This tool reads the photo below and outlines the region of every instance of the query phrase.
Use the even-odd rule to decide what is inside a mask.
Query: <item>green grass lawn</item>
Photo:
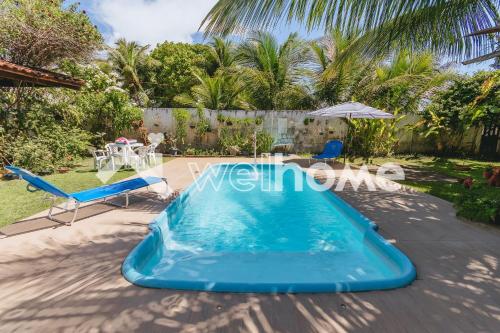
[[[488,186],[486,181],[483,177],[483,171],[488,166],[498,166],[500,162],[492,162],[467,159],[449,158],[440,158],[424,156],[394,156],[396,157],[378,158],[371,160],[371,164],[379,165],[389,162],[400,164],[402,166],[425,171],[429,173],[451,177],[457,179],[452,181],[432,180],[425,177],[418,179],[412,179],[397,182],[413,188],[419,191],[430,194],[456,204],[458,214],[472,220],[484,222],[490,222],[495,210],[500,212],[500,188]],[[465,188],[458,180],[467,178],[472,177],[474,182],[471,190]],[[359,165],[363,162],[360,158],[352,162]]]
[[[40,191],[31,193],[26,190],[26,182],[19,180],[0,180],[0,227],[4,226],[42,211],[50,207],[50,201],[44,199],[44,192]],[[81,165],[64,174],[51,174],[43,178],[67,192],[74,192],[103,185],[101,181],[97,176],[97,172],[93,169],[93,159],[85,159],[80,163]],[[120,170],[107,182],[110,183],[135,175],[135,170]]]
[[[482,197],[495,199],[500,197],[500,188],[496,188],[487,186],[486,181],[483,177],[483,171],[488,166],[499,166],[500,162],[492,162],[469,159],[449,158],[438,158],[430,156],[399,155],[388,157],[377,157],[370,159],[368,164],[378,166],[389,162],[398,164],[404,167],[420,170],[457,179],[456,181],[444,181],[427,179],[425,176],[417,180],[415,179],[400,181],[397,182],[413,188],[419,191],[424,192],[454,203],[460,198],[469,192],[458,180],[470,177],[474,178],[474,183],[473,187]],[[361,158],[350,159],[350,163],[356,166],[362,166],[365,161]],[[303,158],[310,158],[311,154],[298,154]]]
[[[391,162],[404,166],[421,168],[430,171],[457,178],[465,178],[469,176],[473,177],[475,179],[482,179],[482,171],[488,166],[500,165],[500,162],[496,162],[482,161],[470,159],[448,158],[438,158],[430,156],[396,155],[397,156],[370,159],[370,164],[380,165],[384,163]],[[358,158],[353,161],[353,163],[359,165],[363,163],[362,159]],[[466,170],[463,168],[470,168],[470,170]]]

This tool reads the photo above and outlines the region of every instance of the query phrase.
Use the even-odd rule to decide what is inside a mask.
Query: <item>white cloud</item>
[[[154,46],[158,43],[166,40],[178,42],[192,42],[192,34],[196,33],[201,22],[205,16],[217,0],[93,0],[92,15],[101,22],[109,26],[112,30],[112,34],[107,36],[107,42],[110,43],[121,37],[144,44],[149,44]]]

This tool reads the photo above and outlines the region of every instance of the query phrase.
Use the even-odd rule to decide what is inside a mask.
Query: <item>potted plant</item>
[[[492,177],[493,173],[493,167],[490,165],[486,167],[483,172],[483,177],[486,179],[490,179]]]

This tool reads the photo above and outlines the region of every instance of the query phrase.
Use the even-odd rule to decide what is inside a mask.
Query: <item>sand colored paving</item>
[[[500,332],[500,233],[498,229],[463,222],[455,218],[452,205],[432,196],[403,189],[396,192],[370,191],[363,189],[356,192],[349,189],[337,194],[379,225],[381,234],[404,252],[416,266],[418,278],[411,286],[397,290],[346,294],[248,294],[192,292],[140,288],[130,284],[120,274],[121,263],[129,252],[148,232],[148,223],[166,206],[151,194],[133,198],[129,209],[112,209],[101,203],[82,208],[83,219],[68,227],[49,228],[6,238],[0,240],[0,331],[79,332],[279,332]],[[162,165],[173,189],[183,189],[193,181],[186,165],[189,161],[203,163],[242,160],[238,159],[187,159],[179,158]],[[45,219],[31,219],[49,227]]]

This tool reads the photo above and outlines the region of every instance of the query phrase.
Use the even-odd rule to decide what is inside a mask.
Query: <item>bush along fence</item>
[[[222,149],[226,153],[249,152],[250,139],[255,129],[258,133],[258,137],[267,141],[259,147],[263,152],[274,143],[281,141],[293,142],[293,152],[320,152],[325,142],[334,139],[344,139],[349,129],[353,135],[353,152],[358,155],[384,156],[393,153],[412,153],[447,154],[442,150],[444,140],[451,151],[447,153],[462,153],[466,155],[477,155],[480,150],[482,127],[473,127],[452,137],[440,136],[438,141],[435,137],[425,135],[421,128],[414,126],[420,123],[421,117],[416,114],[399,115],[393,120],[369,120],[353,121],[348,125],[345,119],[314,119],[307,116],[307,111],[297,110],[275,111],[249,111],[241,110],[221,111],[201,109],[146,108],[144,112],[144,125],[149,133],[165,133],[167,137],[167,150],[173,147],[188,153],[194,153],[196,149],[218,152]],[[500,143],[496,154],[500,156]]]

